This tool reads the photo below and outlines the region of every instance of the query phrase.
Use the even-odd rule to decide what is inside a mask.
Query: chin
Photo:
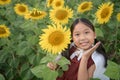
[[[90,46],[83,46],[85,47],[81,47],[81,49],[86,50],[90,49]]]

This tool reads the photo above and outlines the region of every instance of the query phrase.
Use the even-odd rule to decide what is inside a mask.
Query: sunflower
[[[47,0],[47,7],[53,6],[52,5],[52,4],[54,0]]]
[[[120,13],[118,13],[117,16],[116,16],[118,21],[120,22]]]
[[[98,21],[98,23],[103,24],[103,23],[107,23],[109,20],[113,12],[113,8],[114,4],[112,4],[109,2],[107,3],[105,3],[101,5],[100,6],[97,12],[96,13],[96,17]]]
[[[57,8],[56,8],[50,11],[50,18],[54,23],[58,24],[59,23],[64,24],[68,23],[68,19],[71,18],[72,18],[73,14],[73,12],[70,8],[66,7],[67,8],[61,7]]]
[[[54,8],[63,7],[64,5],[64,0],[54,0],[52,4],[53,9]]]
[[[91,10],[93,6],[92,3],[93,2],[88,2],[86,1],[80,4],[79,5],[77,11],[81,13]]]
[[[12,1],[10,0],[0,0],[0,4],[3,5],[8,4]]]
[[[39,44],[43,50],[44,50],[53,54],[57,54],[62,51],[66,49],[64,48],[67,48],[69,43],[70,43],[70,30],[65,27],[64,28],[60,25],[56,25],[52,24],[54,25],[48,25],[48,28],[46,29],[41,30],[44,32],[41,36],[38,37],[40,37],[40,41]]]
[[[23,4],[16,4],[14,8],[15,12],[19,15],[21,15],[21,16],[26,14],[27,12],[28,14],[28,6],[22,3]]]
[[[4,25],[0,25],[0,38],[4,37],[8,37],[10,34],[9,28],[8,28]]]
[[[31,19],[35,20],[42,19],[46,16],[46,12],[42,11],[40,11],[34,8],[32,11],[25,15],[25,19]]]

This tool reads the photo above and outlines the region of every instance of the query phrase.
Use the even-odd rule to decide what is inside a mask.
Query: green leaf
[[[67,64],[70,64],[70,61],[64,57],[63,57],[56,63],[61,66],[61,67]]]
[[[40,63],[44,63],[51,62],[55,62],[54,59],[55,61],[56,55],[48,54],[46,56],[41,59]]]
[[[63,70],[62,69],[58,69],[58,76],[61,77],[63,73]]]
[[[4,63],[7,59],[9,57],[8,52],[4,49],[0,51],[0,63]]]
[[[41,78],[41,77],[45,80],[56,80],[57,75],[58,77],[58,72],[56,71],[51,70],[45,65],[40,65],[38,66],[37,66],[31,69],[32,72],[36,77]],[[46,76],[47,76],[47,77],[46,78]]]
[[[0,39],[0,47],[4,46],[7,42],[7,39],[5,38],[6,39],[2,38],[4,39]]]
[[[42,73],[46,66],[44,65],[39,65],[31,69],[32,73],[37,77],[40,78],[42,77]]]
[[[45,68],[44,69],[42,75],[43,75],[43,79],[46,80],[56,80],[57,76],[58,76],[58,72],[53,70],[51,70],[47,67]],[[47,77],[46,78],[46,76],[47,76]]]
[[[98,28],[95,28],[96,33],[97,37],[104,37],[102,30]]]
[[[109,60],[108,63],[107,69],[105,73],[105,74],[111,78],[111,79],[115,79],[116,80],[120,79],[120,66],[114,62]]]
[[[90,80],[99,80],[101,79],[95,78],[90,78]]]
[[[34,63],[35,57],[36,55],[32,53],[31,54],[26,57],[28,57],[28,61],[32,64]]]
[[[32,48],[31,50],[30,45],[29,47],[27,41],[23,41],[21,42],[17,45],[16,52],[17,55],[22,56],[27,55],[32,52]]]
[[[23,41],[19,43],[17,49],[18,50],[16,50],[18,55],[24,55],[25,54],[27,42],[25,41]]]
[[[64,71],[68,70],[68,65],[63,65],[62,68],[63,72]]]
[[[21,28],[27,31],[28,30],[34,30],[35,26],[35,23],[31,21],[26,21],[21,25],[20,26]]]
[[[33,76],[30,70],[28,69],[27,69],[21,73],[21,76],[22,80],[31,80],[31,79]]]
[[[0,75],[0,80],[5,80],[4,76],[1,74]]]
[[[38,36],[33,35],[28,38],[28,44],[30,45],[34,45],[39,43],[37,43],[38,41]]]
[[[30,64],[26,63],[22,65],[20,71],[21,73],[26,70],[29,69],[29,65]]]

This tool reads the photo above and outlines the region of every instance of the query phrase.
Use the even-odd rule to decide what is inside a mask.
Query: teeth
[[[81,43],[81,45],[87,45],[87,43]]]

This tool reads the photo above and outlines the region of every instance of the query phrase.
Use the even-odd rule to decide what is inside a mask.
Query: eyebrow
[[[88,29],[84,29],[86,30],[90,30],[90,28],[86,28]]]
[[[90,29],[86,29],[83,31],[90,31]]]

